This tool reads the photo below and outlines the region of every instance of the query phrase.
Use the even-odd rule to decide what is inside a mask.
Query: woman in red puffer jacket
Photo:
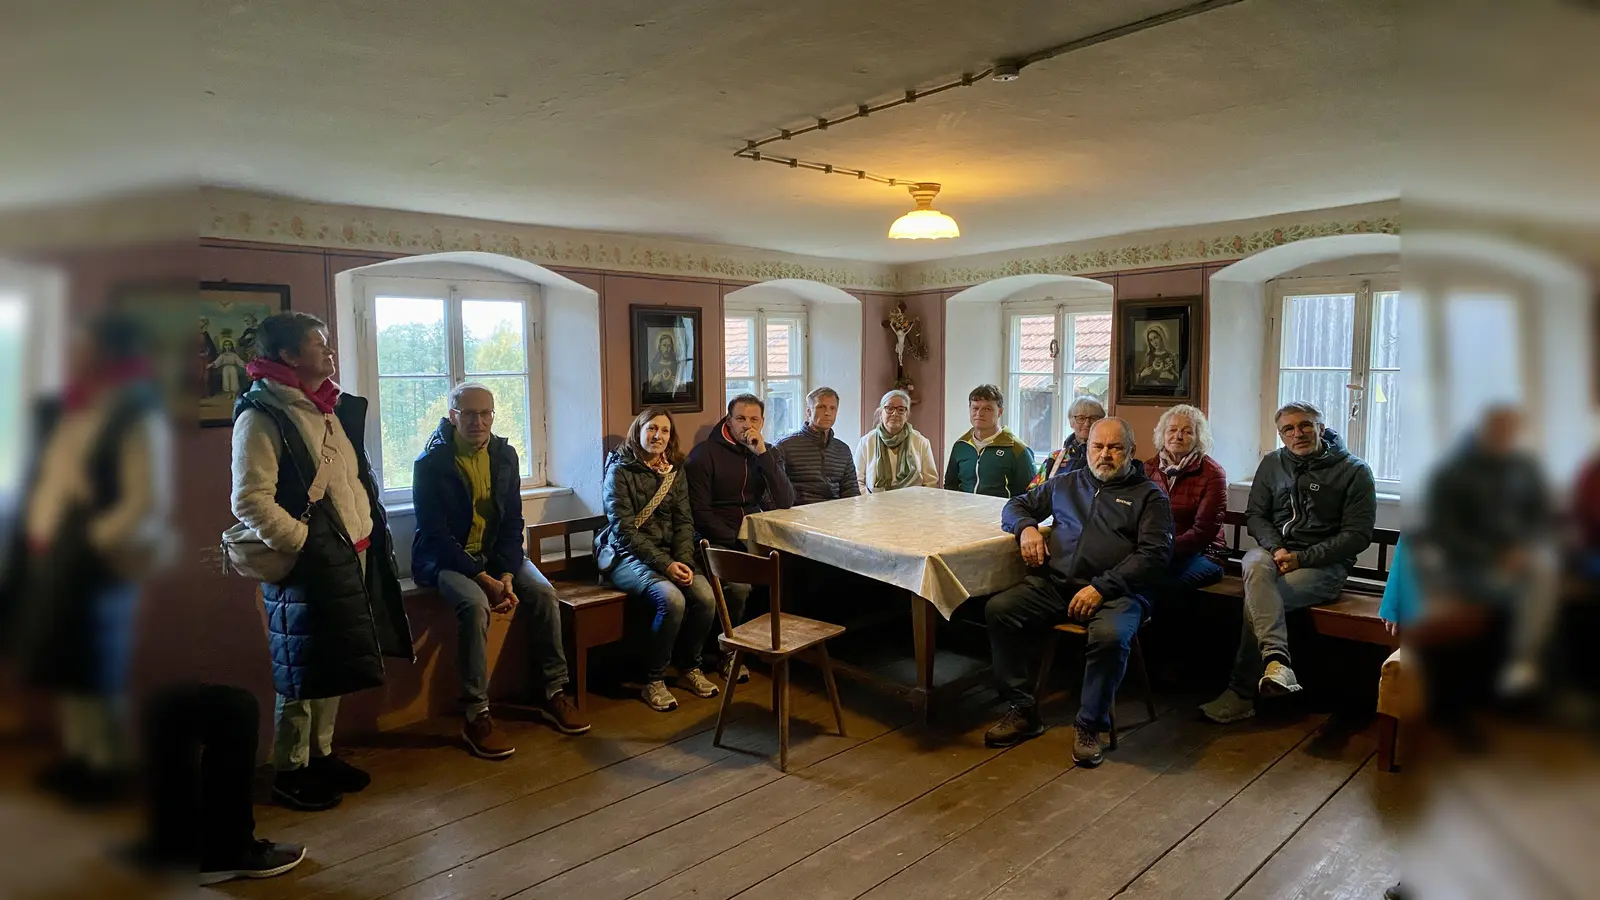
[[[1227,504],[1227,480],[1223,467],[1209,456],[1212,445],[1211,431],[1203,413],[1191,405],[1177,405],[1165,411],[1157,424],[1154,435],[1158,454],[1144,462],[1146,473],[1170,497],[1174,532],[1169,576],[1177,584],[1194,589],[1217,583],[1223,575],[1222,567],[1207,554],[1214,549],[1227,549],[1221,535]]]

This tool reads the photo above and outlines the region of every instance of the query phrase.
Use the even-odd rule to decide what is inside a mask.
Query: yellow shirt
[[[457,432],[454,446],[456,466],[467,486],[471,497],[472,519],[464,549],[470,554],[477,555],[483,553],[483,541],[488,519],[494,512],[489,456],[486,447],[478,448],[465,441]]]

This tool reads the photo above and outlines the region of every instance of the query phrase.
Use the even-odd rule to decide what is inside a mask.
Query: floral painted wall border
[[[417,213],[295,201],[221,189],[205,189],[200,236],[341,249],[422,254],[466,250],[496,253],[536,263],[633,273],[667,274],[757,282],[787,278],[812,280],[846,289],[894,291],[895,271],[888,265],[819,259],[746,248],[707,245],[446,217]]]
[[[1077,275],[1143,268],[1154,268],[1224,259],[1236,259],[1291,242],[1325,236],[1374,233],[1397,234],[1401,231],[1399,215],[1379,215],[1352,220],[1286,224],[1240,233],[1212,237],[1180,238],[1159,242],[1028,257],[987,265],[952,265],[960,259],[900,267],[898,287],[902,292],[965,287],[1004,277],[1029,274]]]

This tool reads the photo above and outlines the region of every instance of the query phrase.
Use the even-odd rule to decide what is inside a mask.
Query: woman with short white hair
[[[1221,533],[1227,505],[1227,482],[1224,468],[1210,456],[1213,442],[1208,420],[1198,408],[1184,404],[1169,408],[1161,416],[1153,433],[1158,454],[1144,462],[1146,474],[1166,492],[1171,502],[1174,535],[1169,575],[1175,583],[1195,589],[1216,583],[1222,578],[1223,570],[1209,555],[1209,551],[1227,549]]]
[[[909,419],[911,400],[907,391],[895,389],[883,395],[877,413],[878,424],[858,441],[855,451],[855,468],[862,493],[882,492],[912,486],[937,487],[939,483],[938,471],[929,440],[910,425]]]
[[[1061,448],[1054,451],[1041,463],[1029,487],[1035,487],[1058,474],[1067,474],[1087,466],[1087,441],[1089,432],[1094,424],[1107,416],[1107,411],[1101,400],[1089,395],[1077,397],[1068,408],[1068,418],[1070,430]]]

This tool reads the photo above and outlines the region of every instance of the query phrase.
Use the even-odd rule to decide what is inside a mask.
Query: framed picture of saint
[[[1198,402],[1198,362],[1201,351],[1202,299],[1197,297],[1118,302],[1114,341],[1118,349],[1119,372],[1116,382],[1115,404],[1169,405]]]
[[[703,410],[701,356],[700,310],[692,308],[635,306],[630,306],[631,325],[633,404],[636,413],[649,406],[663,406],[675,412],[697,412]]]
[[[251,383],[245,369],[258,353],[255,330],[266,317],[289,309],[290,290],[287,285],[251,284],[224,282],[201,282],[200,289],[194,377],[201,426],[231,426],[234,401]]]

